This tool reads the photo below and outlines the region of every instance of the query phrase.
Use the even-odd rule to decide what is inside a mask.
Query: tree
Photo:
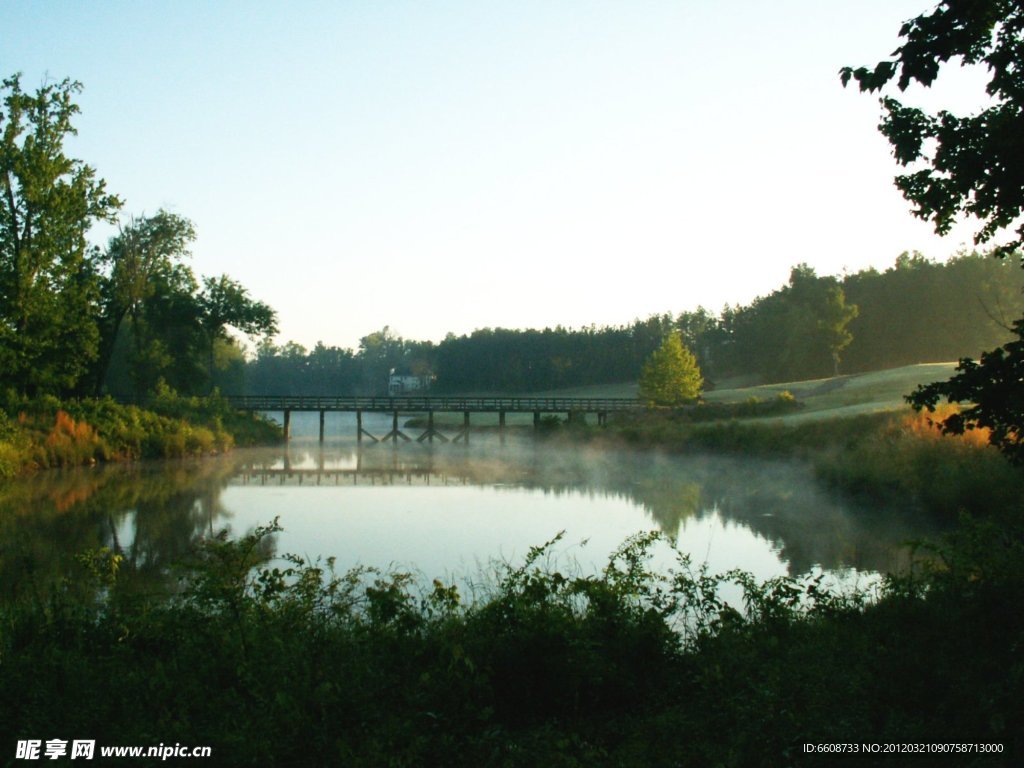
[[[986,91],[993,103],[975,115],[960,118],[944,110],[932,116],[887,96],[881,100],[886,113],[879,128],[892,145],[895,157],[904,167],[917,163],[921,168],[897,177],[896,183],[906,198],[917,206],[914,214],[933,223],[937,232],[945,235],[960,213],[976,218],[983,224],[975,236],[975,244],[988,242],[999,232],[1016,224],[1015,238],[995,248],[994,255],[1005,258],[1024,244],[1024,152],[1024,6],[1017,0],[943,0],[933,11],[906,22],[899,32],[905,42],[892,54],[896,59],[879,62],[873,69],[844,67],[839,74],[844,85],[856,78],[861,91],[881,91],[899,73],[897,84],[902,92],[914,81],[928,87],[937,79],[941,66],[958,57],[964,65],[984,64],[990,74]],[[920,387],[907,398],[915,408],[933,410],[941,396],[952,402],[971,402],[975,405],[940,422],[943,431],[957,433],[976,427],[990,427],[990,441],[1012,459],[1019,461],[1024,435],[1024,408],[1020,407],[1023,385],[1018,342],[982,355],[980,363],[961,359],[957,375],[948,381]],[[1016,322],[1013,330],[1020,339],[1023,321]]]
[[[854,339],[847,326],[858,314],[857,306],[847,304],[844,290],[834,277],[817,277],[813,268],[804,263],[791,268],[790,282],[779,294],[787,313],[787,327],[785,333],[785,350],[781,357],[789,377],[806,377],[828,375],[837,376],[841,353]]]
[[[652,353],[642,367],[639,382],[639,396],[651,406],[675,407],[694,401],[701,395],[703,380],[695,357],[682,343],[681,334],[676,330],[667,335],[660,347]]]
[[[390,373],[404,366],[406,361],[407,345],[405,340],[386,325],[379,331],[375,331],[361,338],[357,355],[362,366],[363,391],[372,394],[378,394],[387,390]]]
[[[102,390],[119,332],[126,317],[130,319],[136,359],[141,359],[146,341],[144,329],[145,306],[161,286],[180,281],[172,281],[175,265],[189,255],[188,247],[196,238],[193,224],[186,218],[161,210],[151,217],[134,218],[112,238],[99,260],[106,273],[100,281],[101,309],[99,320],[99,353],[96,363],[94,388],[97,394]]]
[[[22,91],[19,74],[2,81],[3,105],[0,111],[0,378],[23,393],[67,391],[75,387],[96,355],[98,339],[94,316],[98,285],[85,236],[93,221],[112,221],[121,201],[106,192],[104,180],[98,179],[93,168],[64,154],[64,138],[76,133],[71,120],[80,111],[72,98],[81,91],[81,84],[67,79],[41,86],[34,95]]]
[[[232,327],[241,332],[250,335],[273,335],[277,329],[275,311],[265,303],[252,299],[243,285],[222,274],[219,278],[204,278],[204,288],[198,299],[200,314],[200,324],[207,338],[208,348],[209,378],[213,381],[215,343],[217,339],[227,339],[227,327]]]

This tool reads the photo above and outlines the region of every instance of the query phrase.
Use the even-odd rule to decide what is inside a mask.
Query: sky
[[[935,5],[925,0],[706,0],[324,1],[130,0],[6,0],[0,4],[0,77],[20,72],[26,90],[67,77],[83,83],[76,135],[65,148],[95,169],[134,217],[164,209],[191,219],[198,231],[190,263],[200,276],[227,273],[279,312],[279,340],[357,348],[361,337],[387,326],[406,338],[435,341],[487,327],[619,326],[658,313],[745,304],[782,286],[797,263],[807,263],[823,275],[891,266],[900,252],[916,250],[941,261],[971,243],[971,226],[939,239],[891,184],[898,167],[878,130],[878,98],[840,87],[839,67],[875,64],[897,47],[900,24]],[[982,104],[980,74],[953,68],[933,91],[908,93],[911,103],[971,112]],[[101,245],[115,230],[95,227],[92,238]]]

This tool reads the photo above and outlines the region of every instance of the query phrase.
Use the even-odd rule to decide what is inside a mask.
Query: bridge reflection
[[[278,485],[282,486],[323,485],[393,485],[440,486],[481,484],[492,485],[520,483],[527,477],[521,465],[503,458],[499,460],[488,460],[486,455],[427,451],[413,456],[397,451],[384,452],[359,448],[346,455],[322,450],[295,454],[290,451],[272,462],[242,466],[230,481],[229,485]]]
[[[407,485],[411,486],[450,485],[470,485],[474,482],[468,475],[456,476],[446,473],[404,468],[389,469],[379,468],[329,469],[303,469],[261,468],[243,472],[231,480],[230,485],[278,485],[282,486],[323,485]]]

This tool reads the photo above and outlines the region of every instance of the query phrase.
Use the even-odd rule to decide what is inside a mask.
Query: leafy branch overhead
[[[958,116],[944,109],[933,115],[887,95],[880,100],[885,113],[879,128],[891,144],[896,161],[910,170],[896,178],[896,185],[915,208],[916,216],[932,222],[938,234],[946,234],[962,213],[978,219],[982,224],[974,238],[976,244],[989,243],[1002,230],[1015,226],[1013,240],[996,246],[995,255],[1005,257],[1024,245],[1024,221],[1020,221],[1024,189],[1024,5],[1017,0],[945,0],[932,11],[906,22],[899,32],[903,42],[891,56],[872,67],[845,67],[839,71],[844,86],[854,79],[863,92],[881,92],[894,80],[902,93],[914,82],[929,88],[935,81],[942,65],[958,59],[962,66],[984,66],[990,75],[986,89],[991,105],[974,115]]]

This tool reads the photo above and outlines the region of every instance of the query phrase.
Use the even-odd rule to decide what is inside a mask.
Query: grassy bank
[[[743,572],[711,576],[681,560],[674,573],[655,574],[645,567],[649,536],[627,541],[600,576],[582,577],[543,569],[545,547],[538,547],[522,567],[504,567],[493,588],[468,605],[449,583],[417,584],[406,575],[362,570],[336,576],[327,568],[295,560],[291,568],[251,570],[272,528],[234,542],[213,537],[197,553],[176,594],[127,597],[117,591],[116,560],[100,552],[82,561],[94,591],[72,590],[47,600],[0,608],[0,743],[12,749],[17,738],[91,738],[99,745],[175,743],[213,746],[212,765],[483,766],[758,766],[835,764],[835,754],[804,753],[804,744],[997,744],[1001,753],[949,755],[940,765],[1013,765],[1024,753],[1024,659],[1024,571],[1019,528],[993,531],[977,524],[940,553],[937,567],[887,582],[877,594],[836,594],[814,581],[775,580],[759,585]],[[716,590],[726,580],[743,587],[744,606],[723,606]],[[843,764],[898,764],[900,757],[861,755]]]
[[[699,421],[682,414],[654,413],[616,419],[604,434],[592,429],[587,436],[624,442],[629,445],[680,452],[712,451],[756,456],[790,457],[810,462],[818,476],[834,487],[872,501],[896,501],[915,504],[931,512],[954,518],[961,510],[979,515],[1013,506],[1024,494],[1024,476],[987,443],[987,435],[978,430],[961,437],[943,435],[929,423],[928,417],[905,408],[901,410],[831,418],[791,421],[781,418]]]
[[[266,444],[280,439],[280,430],[268,421],[255,416],[239,413],[218,397],[202,398],[182,397],[169,390],[162,390],[155,395],[145,408],[120,404],[109,398],[60,401],[51,397],[25,399],[9,394],[0,404],[0,479],[26,470],[145,458],[175,458],[222,452],[238,445]]]

